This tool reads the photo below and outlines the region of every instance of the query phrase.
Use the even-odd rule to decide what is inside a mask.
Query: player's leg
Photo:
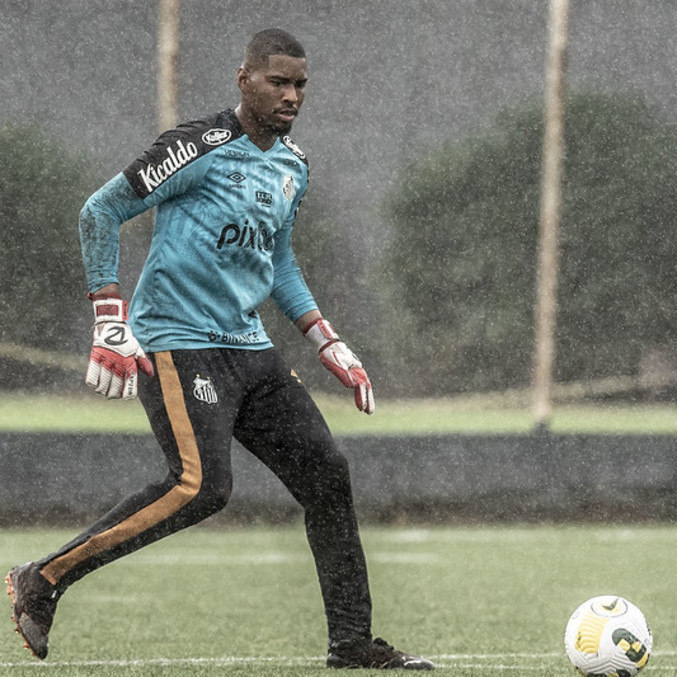
[[[163,481],[153,484],[125,499],[102,518],[57,552],[40,562],[42,574],[53,584],[63,588],[104,564],[136,550],[169,534],[196,523],[224,507],[228,499],[232,483],[229,451],[239,387],[233,380],[222,374],[218,351],[175,351],[153,355],[157,377],[144,380],[139,395],[150,421],[153,431],[167,458],[169,472]],[[194,394],[195,380],[200,375],[214,374],[208,394],[203,383],[201,399]]]
[[[327,616],[329,639],[328,667],[428,670],[435,668],[430,660],[398,651],[380,638],[371,639],[371,603],[366,565],[358,530],[347,461],[339,451],[321,414],[298,378],[288,370],[275,350],[256,357],[258,371],[250,370],[258,377],[238,416],[235,427],[235,437],[276,474],[304,508],[307,535],[314,556]]]
[[[234,431],[235,437],[277,475],[304,509],[307,535],[315,560],[326,612],[330,639],[370,637],[371,607],[367,573],[354,507],[347,461],[337,448],[322,416],[304,387],[285,365],[275,349],[254,355],[255,363],[251,368],[254,385],[237,418]]]
[[[31,650],[42,659],[47,653],[47,637],[59,597],[72,583],[103,565],[197,522],[221,509],[227,502],[232,484],[230,465],[230,443],[237,404],[242,396],[240,383],[224,370],[217,351],[177,351],[173,353],[159,353],[154,356],[156,377],[142,380],[139,393],[156,436],[166,456],[169,470],[165,479],[129,496],[99,520],[58,551],[37,562],[14,568],[8,575],[8,587],[14,601],[14,619]]]

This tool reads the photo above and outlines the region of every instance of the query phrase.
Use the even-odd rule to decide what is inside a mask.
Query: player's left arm
[[[344,386],[353,389],[355,404],[360,411],[373,415],[375,408],[373,390],[370,380],[359,359],[340,338],[329,322],[323,318],[296,262],[291,246],[291,229],[285,229],[276,234],[273,258],[275,274],[272,296],[278,306],[316,348],[322,364],[338,378]]]
[[[295,323],[305,336],[317,349],[321,363],[339,379],[344,386],[353,389],[355,404],[360,411],[369,414],[373,414],[375,410],[375,404],[372,385],[368,376],[359,359],[340,338],[329,322],[323,318],[318,309],[304,314]]]

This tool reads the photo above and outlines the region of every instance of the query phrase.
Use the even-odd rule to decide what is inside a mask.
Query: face
[[[271,55],[266,63],[252,70],[241,68],[238,73],[238,85],[242,94],[241,103],[242,109],[260,132],[271,132],[278,135],[289,132],[293,122],[303,102],[307,80],[306,67],[306,59],[298,58],[285,55]]]

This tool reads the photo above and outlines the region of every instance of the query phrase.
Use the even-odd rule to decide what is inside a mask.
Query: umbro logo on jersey
[[[215,128],[216,129],[211,129],[202,135],[202,141],[206,144],[212,146],[217,146],[227,142],[231,138],[232,134],[230,130]]]
[[[148,193],[152,193],[158,187],[180,169],[198,157],[197,147],[191,141],[184,145],[180,139],[174,148],[167,146],[167,157],[160,164],[156,165],[148,164],[145,168],[141,169],[137,172],[143,182]]]
[[[242,174],[239,172],[235,172],[228,175],[227,174],[227,178],[234,182],[234,183],[239,184],[245,181],[246,177]]]
[[[197,400],[212,404],[217,403],[218,399],[216,390],[210,378],[203,379],[198,373],[193,382],[193,394]]]

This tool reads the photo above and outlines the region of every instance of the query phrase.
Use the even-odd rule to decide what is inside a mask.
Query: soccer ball
[[[653,638],[649,625],[639,608],[624,598],[617,596],[599,596],[587,600],[574,611],[568,622],[565,632],[565,647],[567,655],[577,670],[587,677],[633,677],[647,664],[653,644]]]

